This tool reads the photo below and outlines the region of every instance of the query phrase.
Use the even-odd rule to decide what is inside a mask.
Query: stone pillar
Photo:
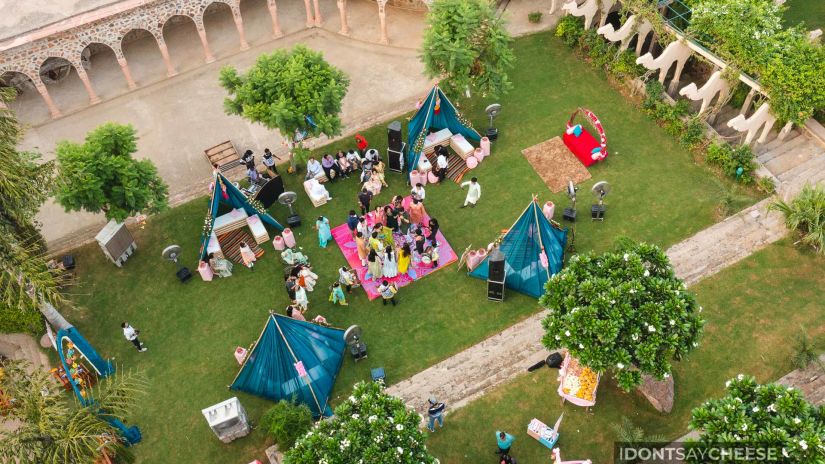
[[[167,69],[167,77],[172,77],[178,74],[171,62],[167,46],[162,38],[157,38],[159,48]]]
[[[205,58],[205,63],[211,63],[216,60],[210,48],[207,38],[206,32],[203,26],[201,25],[197,27],[197,31],[204,50]]]
[[[36,88],[47,105],[49,109],[52,118],[56,119],[62,116],[62,115],[49,94],[45,84],[38,78],[34,83]]]
[[[320,10],[319,1],[320,0],[313,0],[315,15],[314,25],[319,28],[322,24],[322,18]]]
[[[668,93],[673,95],[676,91],[680,82],[680,78],[683,71],[684,66],[687,60],[686,58],[684,61],[677,61],[676,69],[675,70],[674,75],[668,87]]]
[[[551,6],[549,12],[550,15],[554,14],[557,4],[557,0],[551,0]]]
[[[93,105],[99,103],[101,100],[97,95],[92,87],[89,79],[87,74],[81,65],[79,64],[75,66],[76,71],[86,90],[89,96],[90,102]]]
[[[232,10],[233,17],[236,27],[238,31],[240,42],[240,50],[244,51],[249,49],[250,47],[246,39],[243,25],[243,21],[239,11]]]
[[[385,6],[388,0],[378,0],[379,14],[381,34],[380,41],[381,44],[389,44],[386,19]]]
[[[745,115],[750,109],[753,99],[756,93],[755,89],[751,89],[749,93],[747,95],[739,114],[741,115]]]
[[[273,29],[273,38],[279,38],[283,36],[280,26],[277,11],[277,6],[275,0],[270,0],[267,2],[269,11],[271,16]]]
[[[314,26],[314,22],[310,0],[304,0],[306,13],[306,28],[310,28]]]
[[[338,0],[337,4],[339,11],[340,16],[341,28],[339,32],[340,34],[345,36],[349,36],[350,31],[347,23],[346,0]]]
[[[125,57],[118,57],[117,60],[127,82],[129,89],[133,90],[138,87],[133,79]]]
[[[782,141],[786,138],[789,133],[793,128],[793,122],[788,121],[790,122],[786,123],[780,131],[778,135],[778,140]]]

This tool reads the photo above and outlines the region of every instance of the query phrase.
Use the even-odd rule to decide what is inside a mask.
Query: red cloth
[[[368,143],[366,139],[361,135],[360,134],[356,134],[355,139],[358,149],[363,152],[364,150],[368,148]]]
[[[580,161],[586,168],[592,165],[596,162],[592,157],[592,150],[601,146],[599,142],[586,130],[583,128],[579,137],[565,132],[563,135],[563,142]]]

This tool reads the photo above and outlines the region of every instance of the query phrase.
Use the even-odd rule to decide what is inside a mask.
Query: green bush
[[[560,19],[555,30],[555,36],[561,39],[567,46],[572,47],[579,43],[579,40],[584,33],[584,28],[581,20],[571,15],[567,15]]]
[[[764,176],[760,177],[756,180],[756,185],[757,189],[769,195],[774,193],[776,189],[776,185],[775,185],[773,180],[769,177]]]
[[[753,172],[756,168],[756,164],[753,160],[754,156],[749,146],[744,145],[734,148],[725,143],[713,143],[707,148],[706,160],[710,163],[719,166],[726,175],[733,178],[737,178],[737,171],[740,167],[744,170],[737,180],[744,184],[752,184],[755,180],[753,176]]]
[[[664,92],[664,85],[655,79],[645,83],[646,96],[642,104],[642,108],[647,111],[649,111],[656,107],[657,103],[661,101],[661,98]]]
[[[44,329],[40,313],[34,310],[22,311],[18,309],[0,305],[0,333],[16,333],[20,332],[25,333],[36,334],[40,332]]]
[[[538,24],[542,19],[543,13],[539,11],[535,11],[528,14],[528,19],[530,23]]]
[[[694,116],[684,124],[684,128],[679,138],[680,145],[687,148],[694,148],[700,145],[704,141],[706,129],[704,121],[697,116]]]
[[[800,243],[811,247],[818,253],[825,255],[825,188],[806,184],[798,195],[789,203],[778,201],[772,204],[770,208],[781,211],[784,215],[786,225],[790,230],[795,230],[802,236]]]
[[[632,50],[626,50],[619,54],[609,65],[609,70],[617,77],[621,79],[630,79],[642,76],[645,72],[645,68],[643,66],[636,63],[637,56]]]
[[[261,420],[261,426],[268,436],[273,438],[279,449],[283,452],[293,447],[297,439],[305,434],[312,426],[312,414],[309,408],[303,404],[299,404],[289,401],[281,400],[268,410],[263,416]]]

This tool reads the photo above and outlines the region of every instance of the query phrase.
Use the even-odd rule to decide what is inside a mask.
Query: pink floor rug
[[[346,224],[342,224],[331,230],[332,235],[345,257],[350,267],[356,270],[358,275],[362,282],[362,287],[366,292],[370,300],[378,298],[377,288],[381,285],[380,280],[373,279],[368,273],[367,267],[362,266],[358,257],[356,244]],[[395,283],[399,289],[437,270],[445,267],[456,261],[458,257],[439,229],[436,239],[438,243],[439,259],[437,268],[433,268],[431,264],[422,263],[414,249],[408,273],[391,278],[385,279]],[[394,238],[397,244],[406,239],[403,235],[395,234]],[[425,222],[429,221],[429,217],[425,217]]]

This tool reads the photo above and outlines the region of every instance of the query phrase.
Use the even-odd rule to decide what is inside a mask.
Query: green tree
[[[16,147],[22,136],[21,128],[14,114],[6,107],[0,106],[0,332],[35,331],[41,329],[40,318],[37,309],[42,300],[56,304],[62,300],[58,289],[59,277],[48,269],[44,258],[45,244],[37,229],[35,218],[36,213],[51,191],[54,169],[53,162],[41,163],[37,154],[17,151]],[[0,87],[0,102],[8,104],[14,96],[14,90]]]
[[[130,216],[140,213],[156,213],[168,208],[168,188],[158,174],[155,165],[149,160],[136,160],[132,156],[137,150],[137,136],[133,126],[106,122],[88,134],[83,145],[63,140],[57,144],[56,151],[59,168],[59,176],[56,195],[58,202],[68,211],[85,210],[94,213],[103,212],[107,218],[121,222]]]
[[[7,361],[0,366],[4,375],[0,379],[0,386],[6,395],[13,400],[12,407],[5,410],[5,415],[0,416],[0,422],[18,423],[17,427],[0,427],[0,462],[33,462],[45,464],[84,463],[93,463],[105,452],[108,456],[128,457],[128,453],[119,438],[117,430],[107,423],[100,414],[101,410],[121,419],[127,416],[134,405],[134,399],[145,390],[145,381],[142,375],[126,372],[103,379],[93,391],[97,404],[86,407],[78,406],[76,402],[66,401],[62,387],[54,382],[49,373],[39,369],[32,370],[28,365],[15,361]]]
[[[356,384],[350,397],[335,408],[334,417],[319,422],[314,429],[298,440],[294,448],[286,454],[286,460],[291,464],[344,464],[373,463],[430,464],[438,462],[426,449],[424,433],[419,429],[421,418],[416,412],[407,409],[400,399],[383,393],[383,385],[373,382]]]
[[[785,217],[785,223],[788,228],[796,231],[801,237],[797,243],[801,243],[814,249],[817,253],[825,255],[825,188],[806,184],[797,196],[789,203],[779,200],[771,204],[771,209],[781,211]]]
[[[786,463],[815,463],[822,462],[825,445],[825,408],[814,406],[805,400],[799,390],[776,384],[759,385],[753,377],[740,375],[726,383],[726,392],[722,398],[712,399],[692,411],[691,428],[701,434],[695,447],[701,448],[724,443],[732,445],[738,443],[751,446],[755,444],[772,449],[775,457],[771,462]],[[706,459],[701,462],[721,462]]]
[[[427,28],[424,35],[422,58],[428,77],[442,79],[440,84],[449,94],[456,95],[474,88],[484,96],[498,96],[509,90],[512,86],[508,73],[513,67],[515,58],[511,47],[512,39],[506,29],[503,21],[497,15],[494,5],[488,0],[435,0],[427,15]]]
[[[285,400],[281,400],[268,410],[262,417],[260,423],[262,428],[267,434],[273,438],[281,451],[287,450],[293,447],[297,439],[305,434],[311,428],[313,423],[311,410],[304,404],[300,404]]]
[[[699,308],[693,295],[685,291],[685,284],[676,277],[666,254],[654,245],[621,240],[615,250],[598,255],[591,253],[573,256],[567,266],[546,283],[545,293],[538,301],[552,312],[541,322],[546,331],[542,343],[550,349],[565,348],[584,365],[598,372],[613,371],[620,387],[627,391],[641,383],[642,374],[649,374],[660,380],[670,375],[672,368],[671,361],[681,359],[697,346],[703,322],[699,315]]]
[[[251,69],[245,74],[239,74],[235,68],[228,66],[221,69],[220,82],[230,95],[223,103],[227,114],[241,116],[251,121],[259,123],[270,129],[277,129],[285,137],[292,137],[296,131],[317,135],[323,134],[331,136],[341,133],[340,113],[343,99],[347,92],[349,80],[344,73],[324,60],[322,53],[313,51],[300,44],[291,50],[279,50],[271,54],[260,55]]]

